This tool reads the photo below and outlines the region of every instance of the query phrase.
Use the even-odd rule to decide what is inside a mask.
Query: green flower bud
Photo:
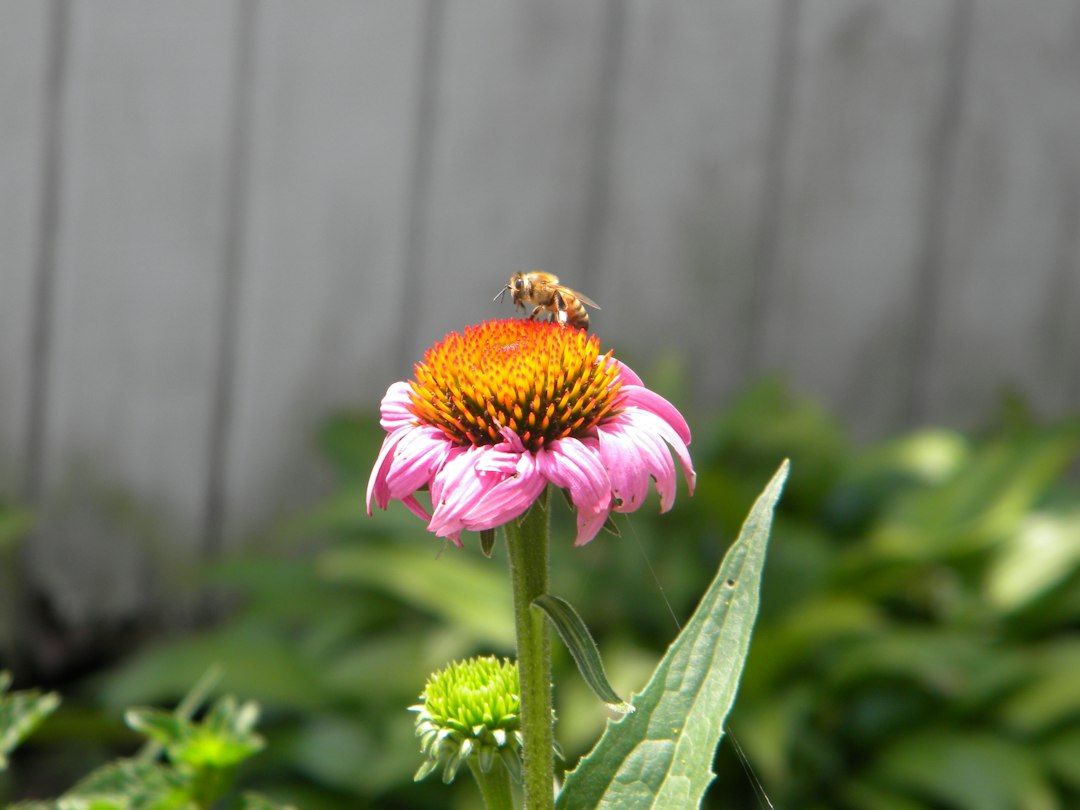
[[[441,766],[443,782],[450,783],[464,763],[471,758],[483,773],[489,773],[497,760],[502,762],[516,779],[520,776],[522,738],[520,732],[520,690],[517,664],[489,656],[453,663],[430,677],[421,696],[422,703],[408,709],[417,712],[416,733],[421,740],[421,750],[427,758],[414,777],[417,782]]]

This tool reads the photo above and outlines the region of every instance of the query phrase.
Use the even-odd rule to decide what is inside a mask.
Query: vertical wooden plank
[[[1045,338],[1043,348],[1057,364],[1052,379],[1060,381],[1057,385],[1047,384],[1050,395],[1058,397],[1056,402],[1051,399],[1049,407],[1060,412],[1073,413],[1080,409],[1080,318],[1075,317],[1075,313],[1080,312],[1080,171],[1073,174],[1063,189],[1064,195],[1060,209],[1059,246],[1056,264],[1057,270],[1051,286],[1051,300],[1047,318],[1051,324],[1044,334]]]
[[[589,291],[604,308],[596,326],[627,361],[647,363],[674,351],[687,358],[699,397],[708,402],[731,391],[737,381],[740,352],[745,352],[766,160],[781,3],[748,1],[731,3],[702,2],[671,4],[636,2],[625,5],[625,34],[616,81],[615,121],[609,146],[610,192],[599,251],[596,289]]]
[[[179,573],[198,547],[204,497],[210,407],[216,357],[231,96],[237,3],[217,0],[187,0],[149,5],[135,0],[71,4],[67,88],[52,322],[54,328],[45,429],[43,523],[30,551],[31,577],[51,599],[54,610],[68,623],[135,615],[149,598],[158,607],[164,600],[160,574]]]
[[[328,413],[360,402],[373,408],[391,381],[406,371],[395,366],[395,341],[402,314],[402,269],[425,5],[416,0],[385,4],[334,1],[316,6],[280,1],[260,6],[248,211],[243,247],[234,403],[227,433],[225,543],[235,543],[241,533],[286,512],[310,495],[320,482],[312,438],[316,424]]]
[[[911,382],[908,363],[912,330],[919,322],[917,307],[927,205],[933,190],[931,171],[946,82],[947,49],[952,7],[938,2],[887,3],[876,0],[832,0],[801,6],[786,173],[779,211],[779,235],[766,320],[761,324],[765,370],[782,369],[798,388],[823,398],[859,435],[874,434],[894,427],[903,415]]]
[[[1080,215],[1080,8],[1068,0],[1040,3],[1036,9],[1001,1],[973,4],[972,46],[950,197],[947,202],[940,305],[925,379],[923,415],[930,419],[973,424],[991,415],[1004,388],[1018,386],[1038,409],[1051,412],[1077,407],[1076,370],[1080,363],[1075,326],[1080,294],[1080,265],[1075,238]]]
[[[509,303],[495,304],[490,300],[513,271],[541,268],[566,278],[566,269],[575,267],[584,235],[594,115],[600,71],[606,5],[565,0],[543,3],[506,3],[488,1],[444,3],[442,10],[444,28],[432,126],[431,170],[422,212],[427,227],[416,255],[417,301],[415,311],[407,311],[410,359],[448,331],[485,318],[511,314]]]
[[[29,1],[21,2],[0,2],[0,184],[0,368],[0,498],[22,498],[25,467],[26,434],[32,377],[32,337],[34,328],[35,296],[46,138],[44,130],[47,104],[49,99],[48,72],[50,50],[49,3]]]

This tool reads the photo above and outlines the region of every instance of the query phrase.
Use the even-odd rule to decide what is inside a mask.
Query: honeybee
[[[528,304],[534,307],[528,318],[533,319],[545,309],[551,314],[551,318],[562,325],[570,325],[586,330],[590,321],[585,305],[600,310],[599,306],[585,295],[559,283],[558,277],[550,273],[539,271],[519,272],[513,274],[507,283],[493,300],[500,300],[509,290],[515,306],[524,309]]]

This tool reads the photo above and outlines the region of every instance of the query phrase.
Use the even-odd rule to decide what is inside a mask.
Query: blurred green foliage
[[[775,807],[875,810],[1045,810],[1080,806],[1080,522],[1077,478],[1080,420],[1041,425],[1016,407],[978,436],[927,428],[869,447],[856,447],[818,406],[793,397],[780,384],[762,383],[696,427],[692,451],[699,475],[698,492],[661,517],[655,499],[632,516],[619,516],[620,537],[603,535],[583,549],[572,549],[573,518],[555,497],[551,590],[576,605],[598,642],[612,683],[622,695],[642,688],[658,658],[696,604],[756,496],[784,456],[792,459],[792,472],[778,512],[766,567],[762,609],[730,729]],[[223,688],[259,700],[268,748],[240,772],[245,784],[300,807],[475,808],[472,786],[411,783],[420,758],[409,707],[432,670],[473,653],[512,653],[509,588],[501,541],[488,561],[470,536],[463,551],[441,543],[399,504],[368,519],[363,510],[364,489],[382,434],[370,417],[341,417],[324,428],[319,441],[341,478],[337,493],[258,543],[260,552],[215,566],[206,578],[236,604],[225,621],[208,630],[146,649],[92,684],[104,707],[176,700],[212,661],[225,669]],[[605,713],[562,650],[556,649],[557,732],[571,766],[604,729]],[[729,739],[721,745],[707,806],[726,809],[763,806]]]
[[[261,750],[264,742],[253,730],[260,711],[252,701],[240,705],[230,696],[221,697],[198,721],[192,717],[203,699],[209,679],[205,679],[192,690],[174,713],[152,708],[127,710],[127,726],[149,739],[137,756],[118,759],[99,767],[59,797],[11,805],[13,810],[134,810],[144,808],[187,810],[208,810],[212,807],[230,807],[239,810],[293,810],[256,794],[230,795],[236,766]],[[7,767],[6,755],[61,703],[58,694],[28,690],[5,695],[11,678],[0,672],[0,771]]]
[[[0,670],[0,771],[6,770],[9,763],[8,756],[13,749],[41,723],[59,705],[59,696],[54,693],[43,693],[39,690],[28,690],[7,694],[12,678],[8,672]]]
[[[1080,503],[1076,479],[1080,448],[1080,420],[1040,426],[1017,408],[976,438],[942,430],[920,430],[868,449],[853,449],[819,411],[771,385],[744,395],[698,446],[697,463],[710,472],[692,506],[675,516],[694,535],[706,524],[729,531],[734,521],[726,502],[750,496],[777,454],[792,454],[793,475],[770,546],[763,607],[732,723],[734,732],[776,806],[797,808],[1031,810],[1080,806],[1080,640]],[[728,757],[720,779],[725,795],[738,790],[740,770]],[[717,806],[750,807],[750,796]]]
[[[0,497],[0,657],[15,648],[16,620],[18,613],[18,601],[22,595],[18,575],[19,567],[17,563],[20,544],[32,527],[32,518],[28,511]]]

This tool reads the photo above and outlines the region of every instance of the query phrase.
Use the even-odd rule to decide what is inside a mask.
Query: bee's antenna
[[[508,285],[504,285],[500,290],[500,292],[491,300],[495,301],[500,300],[504,297],[507,290],[510,289]]]

